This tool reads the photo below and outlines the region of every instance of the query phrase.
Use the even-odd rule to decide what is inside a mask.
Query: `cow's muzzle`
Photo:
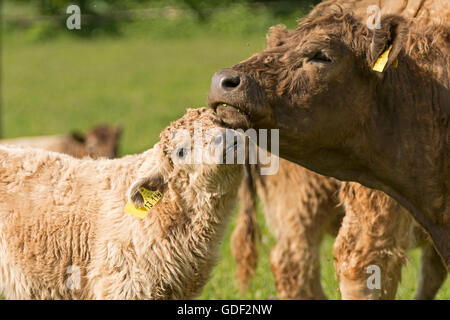
[[[249,95],[249,79],[244,75],[230,68],[228,68],[220,71],[216,72],[212,78],[210,92],[208,96],[208,104],[228,126],[235,128],[247,128],[249,124],[249,117],[248,102],[247,102]]]

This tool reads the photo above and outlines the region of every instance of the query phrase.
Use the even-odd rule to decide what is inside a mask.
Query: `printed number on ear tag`
[[[159,191],[152,191],[147,189],[143,187],[142,186],[139,190],[144,200],[144,207],[138,207],[134,206],[131,202],[127,202],[126,206],[124,210],[127,213],[138,217],[142,219],[144,219],[148,211],[153,208],[156,204],[163,196],[163,194]]]
[[[162,197],[163,196],[161,192],[157,190],[158,191],[152,191],[147,189],[143,187],[140,187],[139,191],[141,194],[144,200],[144,207],[148,209],[149,210],[153,208],[153,207]]]

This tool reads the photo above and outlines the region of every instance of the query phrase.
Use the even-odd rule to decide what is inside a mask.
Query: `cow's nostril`
[[[239,85],[241,81],[239,76],[236,76],[232,77],[223,77],[221,81],[221,87],[225,90],[232,90],[239,86]]]

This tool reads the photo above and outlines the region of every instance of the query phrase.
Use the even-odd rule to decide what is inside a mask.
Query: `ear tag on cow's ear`
[[[373,70],[381,73],[382,72],[383,72],[388,61],[390,51],[392,50],[392,45],[390,45],[388,49],[382,53],[375,63]],[[392,64],[392,67],[397,68],[398,66],[398,59],[395,59]]]
[[[139,190],[139,191],[142,196],[144,200],[144,207],[138,207],[134,206],[131,202],[127,202],[126,206],[124,211],[129,214],[136,216],[142,219],[144,219],[148,211],[153,208],[156,204],[163,196],[163,194],[159,191],[152,191],[147,189],[143,187],[142,186]]]

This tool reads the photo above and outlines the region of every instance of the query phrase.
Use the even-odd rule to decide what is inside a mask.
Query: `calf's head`
[[[372,31],[348,14],[331,14],[319,18],[302,20],[296,30],[288,30],[279,26],[272,28],[268,36],[268,47],[263,51],[232,67],[221,70],[213,76],[208,101],[209,105],[229,127],[280,128],[280,155],[291,160],[306,158],[308,153],[313,154],[319,149],[342,147],[348,139],[361,132],[375,111],[377,84],[398,56],[406,39],[406,23],[400,17],[390,16],[382,18],[382,29]],[[392,44],[392,49],[383,74],[371,70],[379,56]]]
[[[212,110],[206,108],[188,109],[187,114],[180,119],[174,122],[161,133],[161,139],[153,149],[154,162],[150,171],[136,181],[132,186],[129,192],[129,198],[136,206],[143,207],[143,199],[139,191],[140,186],[152,190],[158,190],[166,196],[167,193],[177,198],[179,204],[191,205],[199,199],[196,197],[206,193],[216,195],[219,199],[222,195],[234,193],[238,187],[243,173],[243,166],[237,162],[237,154],[244,141],[241,136],[230,135],[230,129],[226,129]],[[227,157],[233,159],[232,163],[226,164]]]

